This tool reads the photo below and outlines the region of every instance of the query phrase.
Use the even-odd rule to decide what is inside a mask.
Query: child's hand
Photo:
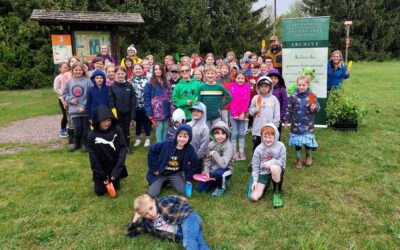
[[[82,113],[86,110],[83,108],[78,108],[77,112],[78,110],[78,113]]]
[[[142,216],[136,212],[135,213],[133,217],[132,222],[132,223],[136,223]]]
[[[250,82],[253,86],[254,85],[256,84],[255,79],[250,79],[249,83]]]
[[[261,108],[261,106],[260,105],[256,105],[256,113],[259,113]]]
[[[286,128],[287,129],[289,125],[287,124],[289,123],[283,123],[284,128]]]
[[[154,175],[158,176],[159,175],[159,171],[155,171],[157,172],[154,172]]]
[[[314,104],[310,105],[310,109],[312,113],[313,112],[316,110],[316,106],[317,105]]]
[[[253,191],[254,191],[256,187],[258,182],[253,182],[251,189]]]
[[[217,151],[213,150],[209,152],[209,156],[212,157],[213,157],[214,154],[217,154]]]
[[[75,98],[71,100],[71,104],[73,105],[77,105],[78,104],[78,100]]]
[[[243,121],[245,117],[245,113],[242,113],[240,114],[238,119]]]
[[[192,100],[188,99],[190,100],[187,100],[187,105],[190,106],[192,105]]]
[[[116,178],[113,176],[111,176],[111,181],[114,181]]]

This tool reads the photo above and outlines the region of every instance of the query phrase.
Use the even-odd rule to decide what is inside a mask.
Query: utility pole
[[[275,32],[276,18],[276,0],[274,0],[274,17],[273,32],[274,37],[275,36]]]

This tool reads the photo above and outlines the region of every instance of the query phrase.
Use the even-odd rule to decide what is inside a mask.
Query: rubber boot
[[[301,158],[296,158],[296,161],[295,166],[297,169],[301,169],[303,167]]]
[[[312,164],[312,158],[311,154],[307,154],[309,155],[306,155],[305,164],[307,166],[311,166]]]
[[[274,207],[275,208],[279,208],[283,206],[283,202],[281,197],[281,193],[276,192],[276,193],[273,194],[273,199],[272,203]]]

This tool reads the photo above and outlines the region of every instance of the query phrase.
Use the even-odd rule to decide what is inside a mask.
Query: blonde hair
[[[298,77],[297,78],[297,84],[300,80],[304,80],[308,85],[310,85],[311,79],[310,75],[303,75]]]
[[[344,64],[343,60],[343,56],[340,50],[336,50],[332,52],[331,57],[331,58],[336,54],[338,54],[340,56],[340,60],[338,66],[340,68],[342,68]]]
[[[153,198],[152,198],[147,194],[142,194],[135,199],[134,204],[134,209],[137,213],[141,214],[142,210],[146,207],[145,206],[152,202],[154,202]]]
[[[105,68],[105,72],[107,72],[109,68],[114,68],[114,72],[116,70],[116,66],[115,65],[111,63],[112,64],[108,64]]]
[[[86,76],[86,72],[87,73],[83,63],[81,62],[77,62],[73,64],[71,68],[72,72],[72,76],[74,77],[73,72],[74,69],[78,67],[80,67],[83,72],[83,76]]]
[[[216,72],[216,67],[213,65],[207,65],[204,71],[205,72],[212,71]]]
[[[228,51],[227,53],[227,57],[231,55],[233,56],[234,59],[236,57],[234,52],[232,51]]]

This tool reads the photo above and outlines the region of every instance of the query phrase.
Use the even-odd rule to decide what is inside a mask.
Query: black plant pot
[[[335,130],[344,131],[350,131],[357,132],[358,124],[357,122],[349,121],[340,121],[335,124],[332,125],[332,126]]]

